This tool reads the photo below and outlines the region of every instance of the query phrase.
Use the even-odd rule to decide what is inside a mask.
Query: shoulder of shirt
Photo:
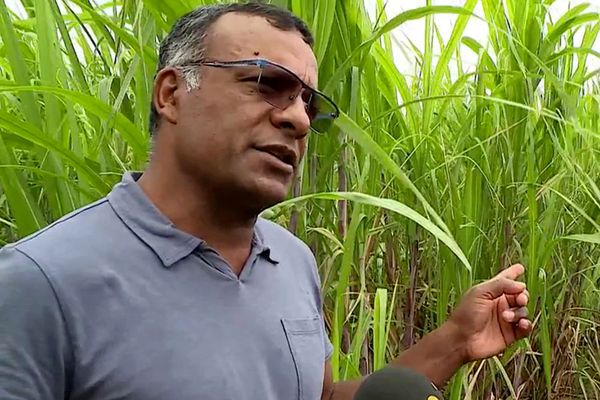
[[[107,197],[105,197],[75,210],[67,214],[45,227],[13,243],[7,244],[4,248],[11,249],[15,249],[31,258],[36,259],[36,253],[43,252],[43,249],[50,247],[54,248],[61,247],[67,251],[78,245],[77,240],[83,230],[94,229],[98,229],[98,235],[101,235],[101,224],[96,223],[100,221],[105,221],[104,215],[101,211],[103,207],[108,205]]]

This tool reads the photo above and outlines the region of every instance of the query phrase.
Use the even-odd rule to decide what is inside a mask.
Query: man
[[[127,174],[107,197],[0,251],[0,396],[3,400],[98,399],[182,400],[253,399],[351,399],[362,380],[333,383],[329,359],[332,349],[323,324],[316,263],[308,247],[283,228],[257,217],[262,210],[284,200],[303,154],[309,129],[324,129],[336,115],[336,107],[313,88],[317,88],[317,64],[311,46],[313,40],[304,23],[285,11],[271,6],[233,4],[200,8],[181,18],[161,46],[152,107],[153,154],[144,174]],[[471,290],[447,322],[392,362],[413,368],[441,386],[465,362],[492,356],[529,333],[532,323],[526,318],[527,290],[517,279],[524,269],[517,264]]]

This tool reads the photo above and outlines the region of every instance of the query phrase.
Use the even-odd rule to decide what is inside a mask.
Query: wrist
[[[427,377],[439,388],[445,386],[446,382],[468,361],[467,340],[459,325],[454,322],[449,320],[441,326],[424,337],[418,342],[399,356],[392,363],[397,365],[409,367],[421,373]]]
[[[468,362],[469,362],[468,339],[467,335],[457,322],[450,319],[438,328],[440,337],[443,338],[448,350],[454,355],[461,366]]]

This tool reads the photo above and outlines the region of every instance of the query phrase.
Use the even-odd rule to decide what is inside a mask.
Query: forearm
[[[464,363],[464,350],[461,344],[464,342],[457,327],[447,323],[424,337],[417,343],[393,360],[389,364],[410,368],[424,375],[438,387],[442,387],[456,372]],[[327,400],[352,400],[354,395],[366,377],[338,382],[333,386]]]
[[[425,376],[438,387],[442,387],[458,370],[465,362],[465,350],[463,346],[465,342],[461,337],[460,329],[452,324],[446,323],[436,330],[425,336],[422,339],[391,362],[391,364],[410,368],[419,372]]]

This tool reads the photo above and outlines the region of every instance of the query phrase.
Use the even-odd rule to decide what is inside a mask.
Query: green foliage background
[[[553,21],[547,11],[553,0],[465,0],[462,7],[427,4],[396,15],[386,15],[383,0],[377,0],[376,20],[369,19],[363,0],[277,1],[308,21],[315,34],[322,89],[337,101],[344,113],[330,134],[310,136],[308,155],[290,200],[264,213],[304,239],[315,252],[321,272],[327,324],[335,349],[333,360],[335,379],[349,378],[375,370],[444,321],[464,290],[515,262],[526,264],[534,334],[497,358],[469,364],[448,384],[445,395],[451,399],[557,398],[600,398],[600,268],[600,152],[600,70],[590,71],[585,60],[600,55],[591,48],[600,30],[599,16],[583,3]],[[0,0],[0,241],[9,243],[106,194],[125,170],[143,169],[149,152],[148,115],[158,42],[178,16],[205,2],[197,0],[119,0],[98,4],[88,0],[21,0],[22,14]],[[390,30],[415,19],[425,20],[424,50],[414,49],[415,77],[408,79],[394,67]],[[489,44],[463,34],[471,18],[483,18],[490,29]],[[441,13],[457,17],[451,36],[442,38],[432,18]],[[465,72],[460,59],[465,48],[478,56],[476,72]],[[485,14],[472,15],[479,2]]]

